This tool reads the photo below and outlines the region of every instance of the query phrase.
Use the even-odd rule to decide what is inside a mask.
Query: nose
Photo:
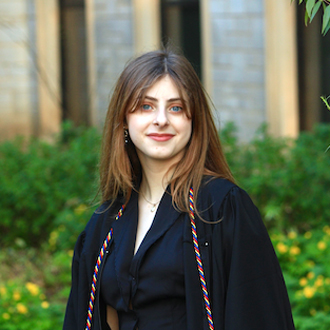
[[[168,115],[167,111],[166,111],[165,107],[159,107],[155,113],[155,118],[153,122],[153,124],[154,124],[161,127],[165,126],[169,124]]]

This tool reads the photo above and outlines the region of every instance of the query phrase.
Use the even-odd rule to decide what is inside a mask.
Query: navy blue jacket
[[[290,330],[294,329],[290,305],[281,270],[272,245],[259,213],[249,197],[242,189],[223,179],[215,179],[202,184],[197,200],[197,207],[203,219],[208,221],[223,220],[212,225],[196,218],[197,234],[210,298],[215,330]],[[85,329],[90,290],[96,260],[102,243],[109,230],[122,203],[120,199],[110,206],[107,202],[97,210],[77,240],[72,265],[72,286],[65,317],[63,330],[81,330]],[[188,214],[178,212],[172,205],[170,195],[166,193],[160,204],[157,212],[172,221],[180,217],[185,217],[185,228],[183,242],[187,320],[189,330],[208,330],[208,325],[192,240],[190,220]],[[105,320],[106,307],[101,301],[97,290],[93,321],[93,330],[108,330]],[[120,223],[120,218],[115,226],[118,234],[126,229]],[[101,270],[98,276],[103,276]]]

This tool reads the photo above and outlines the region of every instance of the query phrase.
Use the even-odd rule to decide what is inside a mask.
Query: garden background
[[[61,329],[71,278],[71,259],[76,238],[83,229],[97,205],[97,167],[100,145],[100,133],[94,128],[73,127],[68,121],[53,144],[32,138],[29,142],[20,138],[0,144],[0,261],[1,265],[0,280],[0,318],[2,330]],[[261,127],[253,140],[246,144],[239,142],[233,124],[229,124],[222,130],[221,137],[227,158],[238,184],[249,193],[260,211],[268,230],[285,276],[297,330],[330,330],[330,223],[329,193],[330,181],[330,151],[326,152],[330,134],[330,125],[319,125],[311,132],[302,134],[295,140],[268,136],[266,127]]]

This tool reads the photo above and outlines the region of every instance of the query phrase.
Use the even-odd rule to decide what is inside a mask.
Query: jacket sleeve
[[[63,327],[63,330],[75,330],[79,329],[79,325],[81,322],[81,314],[79,318],[79,308],[80,310],[79,301],[79,285],[81,285],[80,280],[81,275],[79,271],[80,265],[81,254],[86,234],[84,230],[79,236],[76,243],[72,263],[72,280],[71,289],[69,297],[67,304],[66,310]]]
[[[274,250],[266,229],[263,223],[258,210],[249,197],[242,189],[235,187],[228,194],[224,200],[218,216],[224,219],[213,229],[217,239],[214,248],[215,268],[216,276],[223,276],[222,283],[224,294],[222,320],[218,319],[217,311],[215,311],[215,323],[220,324],[226,330],[290,330],[294,329],[290,305],[282,273]]]

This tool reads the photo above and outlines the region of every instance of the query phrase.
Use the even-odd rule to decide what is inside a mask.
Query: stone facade
[[[55,12],[51,15],[48,4],[59,6],[59,0],[1,0],[0,8],[0,139],[9,138],[17,134],[41,136],[59,129],[61,119],[60,88],[60,60],[52,57],[52,53],[60,52],[55,43],[59,44],[60,36],[56,32],[56,19],[60,31],[60,21]],[[265,55],[266,51],[265,32],[265,0],[199,0],[208,6],[207,20],[209,25],[210,46],[209,57],[210,67],[210,94],[216,109],[216,122],[219,127],[232,120],[238,128],[239,138],[244,141],[251,139],[259,126],[269,118],[266,111],[266,86],[265,77]],[[102,128],[112,90],[119,75],[128,60],[132,58],[139,45],[136,24],[138,20],[136,14],[137,3],[146,3],[141,0],[84,0],[86,15],[86,33],[88,89],[88,111],[90,118],[89,123]],[[50,18],[54,21],[54,28],[45,33],[49,26]],[[48,41],[56,38],[57,40],[48,46]],[[148,34],[141,34],[147,39]]]
[[[133,57],[134,53],[133,26],[133,9],[132,0],[94,0],[94,54],[95,76],[96,87],[93,94],[96,102],[94,102],[96,113],[96,124],[102,128],[104,119],[107,109],[111,93],[118,77],[128,60]]]
[[[1,139],[10,138],[18,134],[29,135],[34,134],[35,130],[36,80],[36,73],[34,69],[32,51],[35,47],[35,37],[33,33],[34,18],[34,9],[30,2],[25,0],[0,1],[0,106],[0,135]]]
[[[266,119],[265,108],[265,83],[264,54],[265,50],[264,41],[264,12],[262,0],[247,1],[241,0],[230,1],[226,0],[210,0],[210,10],[212,37],[212,50],[213,88],[211,92],[221,125],[229,121],[235,122],[241,140],[250,140],[257,129]]]
[[[45,2],[41,0],[12,0],[0,2],[0,135],[0,139],[12,138],[17,135],[48,137],[59,130],[60,118],[60,105],[59,86],[60,82],[59,71],[58,8],[55,0],[49,0]]]

